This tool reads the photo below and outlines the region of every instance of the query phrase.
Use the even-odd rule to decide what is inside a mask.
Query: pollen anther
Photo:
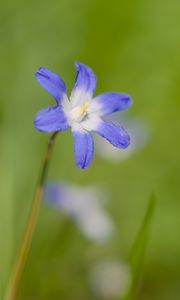
[[[80,121],[84,118],[87,113],[89,108],[89,104],[87,103],[84,104],[80,106],[77,106],[72,109],[70,113],[71,118],[75,121]]]

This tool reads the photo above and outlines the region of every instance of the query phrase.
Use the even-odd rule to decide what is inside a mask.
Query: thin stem
[[[7,292],[5,299],[6,300],[15,300],[17,292],[21,278],[29,251],[32,240],[33,235],[37,221],[38,216],[40,207],[43,190],[44,184],[46,177],[49,163],[51,154],[52,147],[56,136],[58,132],[54,132],[49,139],[47,145],[45,155],[43,162],[42,169],[40,175],[35,192],[30,213],[29,214],[28,222],[27,223],[22,241],[16,261],[9,286]]]

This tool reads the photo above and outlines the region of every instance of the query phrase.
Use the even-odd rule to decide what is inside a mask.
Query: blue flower
[[[97,186],[92,186],[82,187],[77,185],[52,183],[45,184],[44,196],[44,200],[53,207],[62,213],[71,218],[83,234],[90,240],[97,243],[103,243],[108,241],[114,236],[115,230],[113,221],[110,216],[106,211],[104,207],[104,203],[107,198],[107,192],[104,193],[104,189],[102,190]]]
[[[88,167],[93,159],[94,147],[93,137],[90,132],[94,132],[106,139],[114,146],[118,148],[126,148],[130,143],[130,137],[123,127],[103,120],[103,116],[108,115],[114,112],[126,109],[131,105],[131,99],[127,94],[112,92],[107,92],[94,97],[93,96],[96,85],[96,76],[90,68],[80,63],[76,63],[77,76],[76,74],[75,84],[69,100],[66,93],[66,87],[64,81],[59,76],[48,69],[43,67],[39,68],[35,75],[37,80],[40,84],[48,93],[52,95],[56,102],[56,106],[51,106],[40,111],[35,115],[34,125],[37,130],[48,133],[51,132],[65,130],[71,128],[74,139],[74,150],[75,160],[77,167],[84,169]]]

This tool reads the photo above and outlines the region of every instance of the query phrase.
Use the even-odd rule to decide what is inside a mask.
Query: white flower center
[[[88,111],[89,107],[89,105],[90,104],[86,103],[83,105],[74,107],[69,113],[69,115],[72,121],[80,122],[86,115]]]

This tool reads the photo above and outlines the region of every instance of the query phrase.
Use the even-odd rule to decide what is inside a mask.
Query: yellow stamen
[[[80,106],[77,106],[71,110],[71,117],[73,120],[80,121],[82,120],[88,111],[89,107],[89,104],[87,103],[84,104]]]

